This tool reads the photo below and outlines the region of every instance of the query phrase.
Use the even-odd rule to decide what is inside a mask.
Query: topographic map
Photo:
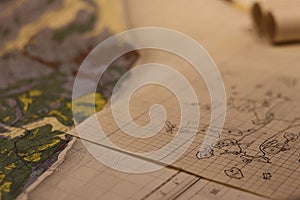
[[[110,35],[112,31],[117,31],[118,26],[107,28],[100,7],[101,1],[67,1],[55,0],[29,1],[12,0],[14,1],[0,1],[2,10],[0,16],[0,50],[1,54],[0,65],[0,181],[0,199],[15,199],[27,188],[31,185],[52,165],[57,162],[60,154],[68,145],[73,138],[64,133],[74,126],[71,99],[72,87],[76,73],[82,61],[92,48]],[[76,113],[83,120],[90,115],[95,106],[97,112],[102,108],[110,94],[113,86],[118,77],[124,73],[137,57],[134,52],[117,60],[103,78],[99,91],[95,94],[89,94],[76,102],[76,106],[81,107],[82,112]],[[87,97],[92,97],[96,99],[96,105],[89,101]]]

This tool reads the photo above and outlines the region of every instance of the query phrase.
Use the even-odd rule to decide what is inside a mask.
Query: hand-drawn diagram
[[[289,120],[280,113],[282,107],[291,103],[292,99],[280,93],[275,93],[269,89],[260,99],[242,98],[229,97],[228,110],[244,119],[250,119],[246,122],[245,122],[243,127],[235,127],[225,126],[221,131],[220,139],[216,142],[197,152],[195,156],[199,159],[208,159],[215,156],[230,155],[236,156],[241,159],[240,166],[234,166],[229,169],[225,169],[224,172],[229,178],[242,179],[246,173],[242,171],[245,166],[253,162],[272,164],[272,158],[291,149],[299,139],[300,135],[300,118],[293,118]],[[269,171],[263,174],[262,178],[266,180],[271,180],[272,175]],[[200,130],[203,134],[207,132],[208,126],[205,126]],[[210,130],[215,131],[220,130],[218,127],[214,127]],[[280,127],[280,129],[275,130],[271,127]],[[259,135],[259,139],[252,139],[257,137]]]

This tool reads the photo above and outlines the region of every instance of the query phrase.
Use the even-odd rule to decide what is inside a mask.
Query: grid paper
[[[64,162],[34,190],[30,192],[28,198],[41,200],[58,199],[64,200],[73,199],[133,199],[143,199],[147,200],[152,199],[196,199],[202,197],[213,198],[217,200],[226,200],[228,199],[237,200],[242,198],[246,200],[264,200],[264,198],[245,192],[216,183],[211,182],[196,176],[180,171],[174,169],[166,168],[154,172],[143,174],[131,174],[119,172],[107,167],[91,156],[79,140],[76,140],[71,150],[69,150],[64,158]]]
[[[284,84],[273,78],[255,86],[250,90],[247,84],[247,93],[229,96],[226,122],[224,128],[212,127],[216,129],[223,129],[218,142],[207,147],[206,152],[199,151],[208,127],[210,116],[210,109],[205,110],[210,104],[201,103],[201,122],[195,138],[183,138],[179,138],[183,141],[193,140],[192,144],[183,156],[178,159],[172,166],[203,177],[239,188],[267,197],[278,199],[292,199],[300,196],[300,170],[299,165],[300,141],[299,137],[300,121],[298,117],[299,107],[296,102],[299,98]],[[168,127],[167,122],[165,127],[156,135],[146,139],[133,137],[123,133],[122,128],[117,126],[114,122],[110,107],[105,109],[97,114],[98,119],[110,141],[122,149],[135,153],[155,151],[169,143],[176,134],[176,129],[171,134],[167,131]],[[168,114],[168,122],[177,127],[180,122],[180,111],[176,97],[160,86],[152,86],[141,89],[131,100],[131,114],[135,123],[143,125],[149,123],[148,110],[153,104],[162,104]],[[86,140],[95,142],[102,145],[105,138],[89,137],[90,132],[97,135],[95,124],[88,120],[81,125],[87,136]],[[162,151],[163,159],[154,161],[165,165],[163,158],[176,158],[178,149],[172,149],[171,153]],[[191,80],[192,85],[200,91],[204,88],[189,72],[181,72]],[[186,124],[182,127],[187,133],[194,128]],[[234,90],[243,91],[242,85]],[[203,99],[203,94],[197,94],[199,96]]]

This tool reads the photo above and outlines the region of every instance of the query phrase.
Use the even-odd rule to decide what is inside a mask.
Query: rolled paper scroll
[[[253,4],[251,11],[252,18],[254,25],[258,32],[264,36],[268,39],[273,43],[280,43],[287,42],[300,41],[300,0],[262,0]]]
[[[292,7],[289,9],[274,9],[267,14],[266,17],[266,27],[267,35],[272,42],[274,43],[291,42],[296,41],[300,41],[300,2],[297,7]]]

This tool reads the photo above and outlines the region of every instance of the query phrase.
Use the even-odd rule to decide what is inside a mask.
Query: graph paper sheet
[[[221,134],[217,142],[200,149],[209,124],[211,104],[205,102],[205,89],[190,72],[182,70],[181,73],[190,78],[192,85],[199,91],[203,91],[198,94],[203,101],[193,102],[188,106],[200,105],[201,113],[201,121],[196,136],[188,149],[172,166],[197,175],[267,197],[277,199],[288,199],[299,198],[300,194],[300,143],[299,134],[300,130],[299,105],[299,96],[294,92],[299,90],[298,80],[288,75],[281,75],[269,77],[262,74],[256,76],[262,80],[251,84],[231,85],[227,90],[227,115],[224,127],[210,127],[215,130],[221,129]],[[166,89],[160,86],[147,86],[137,91],[131,99],[130,110],[135,123],[142,125],[149,123],[148,109],[154,104],[161,104],[166,110],[168,117],[162,130],[154,136],[149,138],[138,138],[130,136],[122,131],[123,127],[118,127],[115,123],[109,106],[97,114],[98,119],[108,139],[126,152],[132,152],[137,153],[155,151],[169,143],[178,131],[189,132],[195,128],[189,123],[183,125],[180,130],[178,128],[180,121],[180,108],[174,95]],[[97,137],[97,123],[88,120],[79,126],[86,140],[103,146],[104,138]],[[177,148],[170,153],[165,151],[164,158],[177,157]],[[164,159],[153,161],[164,164]],[[186,142],[190,138],[181,138]],[[118,101],[122,106],[122,100]]]
[[[142,199],[146,200],[157,199],[196,199],[237,200],[241,199],[248,200],[264,200],[264,198],[220,184],[211,182],[199,177],[175,169],[165,168],[154,172],[142,174],[130,174],[117,171],[102,164],[91,155],[82,144],[80,140],[76,140],[71,150],[67,152],[63,163],[43,182],[34,190],[29,193],[28,199],[37,200],[44,199],[42,200],[59,199],[67,200],[88,199]]]

